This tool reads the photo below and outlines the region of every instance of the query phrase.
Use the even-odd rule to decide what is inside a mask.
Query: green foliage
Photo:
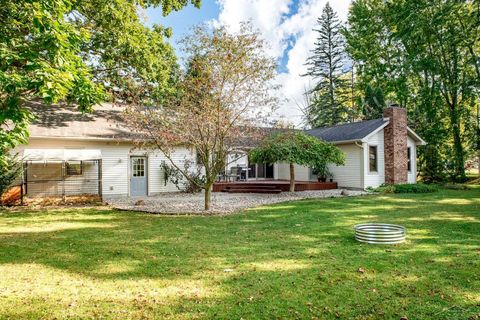
[[[367,188],[367,191],[375,192],[377,193],[388,194],[395,193],[395,185],[381,185],[380,187],[374,188],[371,187]]]
[[[0,319],[115,319],[372,319],[433,319],[438,320],[475,319],[479,312],[478,297],[480,261],[479,252],[480,187],[467,191],[444,190],[428,194],[400,194],[304,200],[260,207],[227,216],[163,216],[114,210],[103,207],[0,211],[0,276],[0,285],[8,290],[0,300]],[[353,234],[353,225],[368,222],[386,222],[406,226],[408,240],[400,245],[386,247],[356,243]]]
[[[326,163],[318,163],[317,165],[312,168],[313,173],[317,175],[319,179],[326,180],[327,178],[332,176],[332,174],[328,168],[328,164]]]
[[[301,132],[290,131],[277,133],[264,140],[259,147],[252,149],[249,153],[249,159],[255,163],[271,163],[282,162],[291,163],[318,168],[325,164],[332,163],[338,165],[343,165],[345,161],[344,153],[335,146],[319,139]]]
[[[180,168],[172,158],[172,154],[179,145],[188,146],[197,153],[199,162],[204,168],[205,180],[197,185],[205,190],[205,210],[210,208],[211,191],[219,173],[225,168],[227,156],[245,144],[245,140],[261,135],[258,124],[269,120],[270,113],[277,104],[278,99],[273,95],[278,87],[273,83],[276,76],[276,60],[265,54],[267,45],[258,32],[249,23],[242,23],[236,33],[229,32],[226,27],[211,28],[205,25],[196,26],[181,42],[186,63],[184,71],[179,69],[173,91],[161,97],[155,96],[156,105],[146,108],[141,104],[132,104],[124,114],[125,123],[141,137],[136,142],[137,146],[154,148],[163,152],[172,165],[189,179],[189,175]],[[193,185],[199,183],[192,180]]]
[[[22,169],[21,161],[19,161],[17,157],[9,154],[1,157],[2,163],[0,163],[0,196],[7,191],[9,187],[11,187],[14,181],[21,175]]]
[[[361,103],[362,107],[362,113],[365,120],[376,119],[383,117],[383,111],[386,106],[385,98],[384,98],[382,90],[379,88],[373,88],[368,84],[365,89],[363,102]]]
[[[142,101],[146,102],[170,89],[175,60],[173,49],[163,38],[172,32],[159,26],[148,28],[144,26],[138,14],[138,9],[150,6],[162,6],[165,14],[173,10],[179,10],[189,2],[185,0],[152,0],[148,1],[126,0],[88,0],[82,1],[56,0],[20,1],[0,1],[0,91],[0,160],[12,148],[22,143],[26,143],[28,138],[28,126],[32,118],[26,106],[33,101],[40,101],[47,104],[61,102],[77,105],[81,111],[88,112],[94,104],[104,101],[110,96],[113,100],[128,103]],[[192,4],[199,5],[200,0],[192,0]]]
[[[311,90],[311,102],[306,108],[306,114],[307,122],[313,127],[327,126],[347,122],[349,119],[349,110],[347,105],[348,95],[348,82],[345,69],[346,59],[344,45],[345,40],[341,32],[343,27],[336,13],[327,2],[324,8],[321,17],[317,19],[318,29],[313,30],[317,32],[317,37],[312,54],[307,61],[308,70],[305,76],[309,76],[315,81],[315,85]]]
[[[205,177],[202,172],[201,167],[195,164],[187,159],[183,160],[183,167],[181,171],[179,169],[165,162],[161,163],[161,169],[163,173],[163,177],[164,185],[166,186],[168,182],[173,183],[178,190],[188,193],[197,193],[202,190],[201,186],[205,183]]]
[[[434,184],[427,184],[418,183],[414,184],[401,184],[395,185],[395,193],[426,193],[437,192],[438,190],[438,186]]]
[[[383,92],[385,100],[395,101],[407,108],[413,129],[429,143],[430,149],[419,149],[420,161],[420,171],[427,181],[440,181],[445,178],[453,180],[464,180],[465,174],[464,166],[466,157],[475,144],[478,126],[474,114],[479,102],[480,56],[480,39],[478,35],[480,31],[480,6],[472,1],[455,1],[407,0],[390,2],[375,0],[358,0],[353,2],[349,12],[348,27],[345,33],[347,40],[347,50],[356,63],[358,85],[368,98],[368,85]]]
[[[403,184],[389,185],[385,184],[377,188],[371,189],[373,192],[384,193],[386,194],[391,193],[428,193],[437,192],[439,189],[437,185],[433,184],[426,184],[419,183],[415,184]]]

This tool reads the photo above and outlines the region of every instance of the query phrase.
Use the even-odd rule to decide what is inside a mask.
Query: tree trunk
[[[294,164],[292,163],[290,163],[290,192],[294,192],[295,190],[295,177]]]
[[[478,100],[479,103],[477,109],[477,142],[476,144],[478,160],[477,158],[478,171],[478,175],[480,179],[480,97]],[[479,76],[480,78],[480,74],[479,72]]]
[[[456,110],[451,110],[451,122],[453,135],[454,149],[454,168],[455,180],[463,182],[465,178],[464,155],[464,150],[462,145],[461,136],[461,132],[458,117]]]
[[[212,189],[213,183],[211,184],[205,185],[204,203],[204,210],[206,211],[210,210],[211,200]]]

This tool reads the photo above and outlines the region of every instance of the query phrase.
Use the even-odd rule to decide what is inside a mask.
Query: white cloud
[[[277,28],[282,24],[282,19],[289,11],[289,6],[292,0],[247,0],[243,1],[233,0],[219,0],[220,11],[218,19],[219,23],[226,26],[233,31],[237,31],[241,22],[247,21],[251,21],[254,27],[259,29],[265,39],[267,39],[271,47],[269,53],[273,56],[279,56],[287,46],[283,41],[284,37],[281,28]]]
[[[277,116],[282,117],[297,124],[301,123],[301,113],[297,105],[303,101],[302,95],[304,91],[310,84],[311,80],[301,76],[306,70],[305,61],[313,48],[316,35],[313,30],[327,0],[299,0],[296,12],[292,13],[293,7],[293,0],[218,0],[220,11],[219,17],[215,22],[226,26],[233,31],[237,30],[242,21],[250,21],[258,29],[270,45],[269,54],[279,59],[283,56],[290,44],[291,48],[287,54],[286,72],[279,73],[276,80],[282,85],[281,94],[288,100],[280,106],[277,112]],[[346,20],[350,0],[334,0],[329,2],[342,20]]]

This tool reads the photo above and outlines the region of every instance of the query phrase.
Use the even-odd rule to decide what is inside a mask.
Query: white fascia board
[[[368,139],[376,134],[380,131],[384,129],[384,128],[391,122],[387,121],[386,122],[373,131],[369,134],[363,138],[362,137],[361,142],[368,142]],[[387,118],[386,118],[384,119],[389,119]]]
[[[412,136],[418,141],[417,145],[425,145],[427,144],[426,141],[425,141],[409,127],[407,127],[407,132]]]

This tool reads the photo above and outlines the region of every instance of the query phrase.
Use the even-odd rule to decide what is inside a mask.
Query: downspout
[[[359,144],[359,141],[354,141],[355,145],[361,149],[361,155],[360,159],[361,161],[360,165],[361,169],[360,175],[361,173],[361,179],[360,181],[361,185],[361,189],[365,189],[365,185],[364,181],[365,177],[365,154],[364,150],[363,143]]]

